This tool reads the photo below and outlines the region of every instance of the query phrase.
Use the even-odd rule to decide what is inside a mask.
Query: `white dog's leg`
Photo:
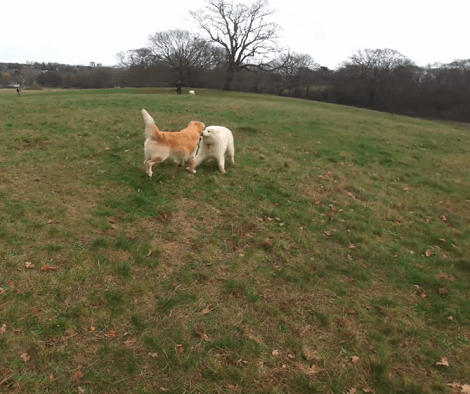
[[[226,152],[229,157],[232,164],[234,164],[234,146],[233,141],[228,145],[227,150],[227,152]]]
[[[224,170],[225,164],[225,158],[224,154],[222,154],[217,158],[219,167],[219,171],[223,174],[225,173],[225,168]]]

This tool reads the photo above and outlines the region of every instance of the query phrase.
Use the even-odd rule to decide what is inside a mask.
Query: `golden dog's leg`
[[[152,170],[152,166],[156,163],[162,162],[163,161],[162,158],[158,157],[147,161],[148,165],[148,170],[147,175],[150,177],[152,177],[153,173]]]

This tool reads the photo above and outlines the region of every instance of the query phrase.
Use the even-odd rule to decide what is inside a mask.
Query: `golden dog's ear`
[[[200,132],[202,132],[204,130],[205,126],[205,124],[201,122],[197,121],[191,121],[188,125],[188,127],[192,125]]]

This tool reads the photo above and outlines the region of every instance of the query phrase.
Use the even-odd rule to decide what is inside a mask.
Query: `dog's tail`
[[[155,123],[154,119],[149,115],[145,109],[142,109],[142,114],[145,124],[145,137],[148,138],[152,139],[156,139],[157,135],[159,132],[159,130]]]

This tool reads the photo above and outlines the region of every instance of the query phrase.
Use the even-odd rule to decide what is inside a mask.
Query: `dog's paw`
[[[190,167],[186,167],[186,169],[189,173],[194,174],[196,173],[196,170],[192,171],[191,171]]]

